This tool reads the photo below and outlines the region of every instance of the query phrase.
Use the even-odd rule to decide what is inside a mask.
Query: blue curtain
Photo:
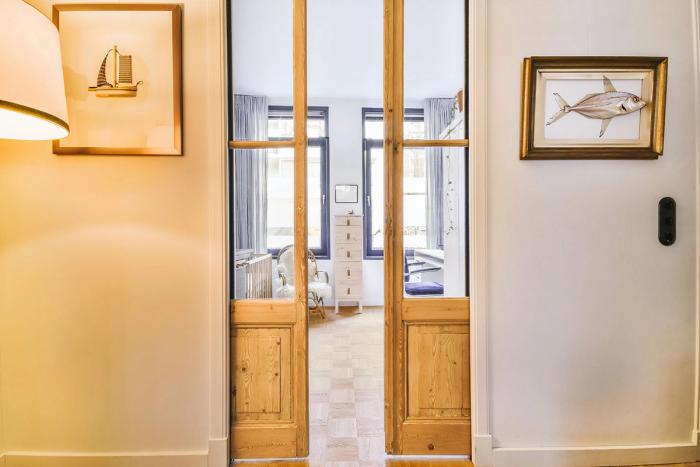
[[[426,167],[427,189],[426,203],[427,223],[427,238],[428,248],[442,248],[444,241],[444,208],[443,203],[444,199],[443,176],[443,148],[426,148]],[[430,140],[439,139],[440,135],[450,123],[454,115],[453,107],[454,99],[438,98],[429,98],[424,101],[425,138]]]
[[[267,150],[261,149],[244,150],[234,150],[234,175],[235,179],[234,198],[234,245],[236,250],[250,249],[257,253],[267,253],[266,239],[267,229]],[[268,108],[268,99],[262,96],[234,95],[234,139],[239,140],[267,140]]]

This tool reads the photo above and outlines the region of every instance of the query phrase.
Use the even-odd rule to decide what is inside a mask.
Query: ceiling
[[[308,92],[310,98],[346,98],[381,99],[383,90],[383,0],[308,0]],[[452,97],[464,84],[464,0],[405,0],[405,94],[408,101],[431,97]],[[232,0],[233,68],[234,93],[265,95],[275,98],[290,97],[292,92],[292,0]]]

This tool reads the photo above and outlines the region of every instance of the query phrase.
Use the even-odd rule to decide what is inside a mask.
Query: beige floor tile
[[[335,403],[329,405],[329,418],[352,418],[356,417],[356,407],[354,403]]]
[[[310,402],[309,407],[309,423],[312,425],[323,425],[327,424],[329,416],[329,403],[325,402]]]
[[[385,456],[384,451],[384,437],[361,437],[358,438],[358,454],[360,462],[382,462]]]
[[[328,438],[352,438],[356,440],[358,435],[357,424],[357,420],[354,418],[331,418],[328,422]]]
[[[332,403],[351,403],[355,402],[355,391],[352,389],[332,389],[329,394],[329,401]]]
[[[335,378],[352,378],[353,376],[353,369],[351,368],[342,368],[334,367],[332,370],[332,377]]]

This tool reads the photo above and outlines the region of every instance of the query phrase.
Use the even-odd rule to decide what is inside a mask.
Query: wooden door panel
[[[464,325],[431,325],[413,324],[408,327],[408,417],[458,418],[467,416],[469,409],[469,371],[468,364],[469,346],[468,327]]]
[[[268,420],[291,420],[291,386],[290,382],[291,364],[290,328],[239,328],[234,331],[231,343],[232,353],[234,361],[232,367],[235,384],[232,403],[234,411],[232,415],[235,421]]]
[[[401,453],[405,454],[428,455],[462,455],[470,453],[471,445],[471,424],[467,422],[453,422],[438,420],[420,420],[413,422],[408,421],[403,424],[402,431]]]

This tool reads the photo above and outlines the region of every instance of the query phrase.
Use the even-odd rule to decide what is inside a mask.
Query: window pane
[[[422,118],[419,120],[406,118],[404,122],[404,139],[425,139],[425,124]]]
[[[422,111],[416,114],[414,109],[407,109],[404,121],[404,139],[425,139],[425,125],[422,118]],[[369,117],[365,117],[364,126],[364,137],[367,139],[380,140],[384,140],[384,121],[380,114],[379,116]]]
[[[321,148],[317,146],[309,146],[307,156],[308,171],[307,172],[308,207],[307,211],[308,217],[308,249],[320,249],[322,246],[323,210],[325,201],[322,197],[322,177]]]
[[[431,115],[426,115],[427,127],[426,135],[427,139],[438,139],[456,115],[460,113],[463,106],[463,96],[457,104],[457,96],[465,87],[466,56],[465,51],[466,13],[465,0],[405,0],[405,41],[404,84],[405,106],[425,108]],[[457,138],[464,138],[464,127],[459,127],[460,134],[453,136]]]
[[[307,125],[307,134],[308,138],[320,138],[326,136],[326,130],[325,119],[321,118],[309,118]]]
[[[371,185],[370,189],[371,203],[370,207],[371,211],[371,248],[382,250],[384,245],[384,236],[383,232],[384,220],[384,152],[382,147],[370,149],[370,169]]]
[[[365,125],[364,130],[366,139],[384,140],[384,124],[383,120],[373,120],[365,119]]]
[[[278,274],[274,259],[267,249],[285,242],[283,236],[287,234],[288,218],[284,218],[284,204],[293,192],[293,177],[284,178],[284,173],[293,173],[290,164],[293,154],[285,155],[273,150],[233,150],[234,163],[233,204],[232,216],[234,243],[234,298],[239,299],[259,299],[280,298],[291,299],[291,295],[280,292],[282,274]],[[276,216],[269,213],[279,208],[281,214]],[[293,270],[289,260],[285,266]],[[270,192],[270,185],[275,186],[275,190]],[[271,184],[270,179],[277,182]]]
[[[292,139],[294,136],[294,130],[293,117],[270,117],[268,120],[268,134],[269,138],[275,138]]]

